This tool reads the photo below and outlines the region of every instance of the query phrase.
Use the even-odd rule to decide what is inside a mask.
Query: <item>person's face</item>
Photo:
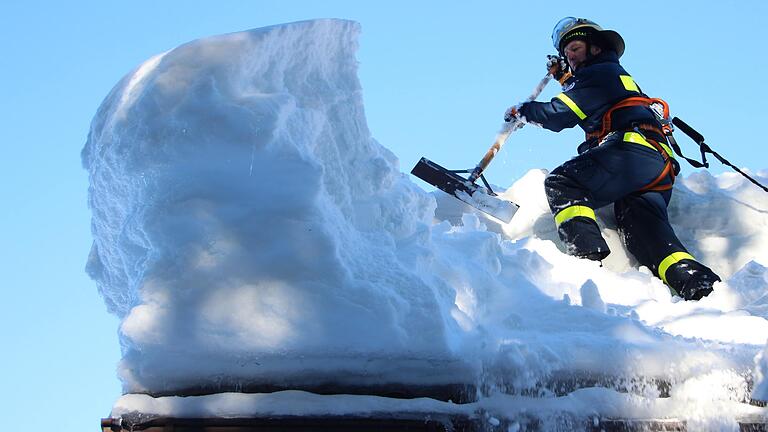
[[[572,71],[576,71],[587,59],[587,46],[586,42],[579,40],[573,40],[566,45],[563,50],[565,56]],[[593,45],[590,49],[591,52],[594,56],[600,52],[600,48]]]

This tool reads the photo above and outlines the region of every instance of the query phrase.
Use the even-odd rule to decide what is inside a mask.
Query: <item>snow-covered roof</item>
[[[82,159],[89,172],[94,244],[87,267],[110,309],[121,318],[119,374],[127,394],[116,403],[113,415],[136,411],[167,416],[244,415],[263,413],[262,407],[317,413],[335,409],[366,410],[371,399],[349,396],[350,400],[301,393],[213,395],[179,400],[169,396],[195,390],[210,394],[248,389],[307,389],[331,385],[375,389],[390,385],[418,387],[475,386],[481,396],[466,406],[436,400],[376,401],[371,406],[467,413],[479,409],[497,414],[533,409],[610,415],[625,410],[651,415],[681,416],[690,421],[726,422],[753,409],[744,405],[756,360],[768,336],[767,249],[768,195],[734,174],[712,177],[705,172],[679,180],[670,209],[671,221],[690,251],[724,277],[712,295],[698,302],[680,302],[647,268],[640,268],[622,246],[609,208],[597,213],[613,254],[601,266],[562,254],[543,192],[544,170],[533,170],[501,194],[522,206],[509,225],[489,219],[440,192],[428,193],[401,171],[396,156],[372,137],[366,123],[355,54],[359,24],[329,19],[294,23],[198,40],[154,57],[126,76],[109,94],[95,116]],[[671,383],[670,398],[658,399],[640,389],[628,395],[605,389],[577,390],[561,398],[546,392],[545,382],[558,374],[604,375],[620,380],[664,380]],[[759,356],[756,394],[766,398],[763,357]],[[544,398],[523,396],[544,388]],[[682,410],[694,403],[701,411]],[[766,171],[753,173],[764,181]]]

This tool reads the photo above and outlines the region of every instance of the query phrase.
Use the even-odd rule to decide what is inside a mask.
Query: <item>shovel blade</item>
[[[519,207],[515,203],[490,195],[486,189],[435,163],[426,158],[422,157],[410,173],[435,187],[453,196],[467,204],[505,223],[509,223]]]

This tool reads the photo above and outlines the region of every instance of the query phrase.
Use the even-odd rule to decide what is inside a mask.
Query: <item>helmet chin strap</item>
[[[585,60],[582,64],[584,64],[590,62],[595,57],[594,53],[593,55],[591,50],[592,46],[592,43],[588,40],[585,41],[586,46],[585,49],[586,49],[586,53]]]
[[[586,46],[586,53],[585,60],[582,64],[582,66],[590,62],[603,52],[604,48],[600,45],[594,45],[594,43],[590,40],[585,40]],[[592,54],[592,47],[594,46],[598,46],[596,47],[600,48],[600,53],[596,54]]]

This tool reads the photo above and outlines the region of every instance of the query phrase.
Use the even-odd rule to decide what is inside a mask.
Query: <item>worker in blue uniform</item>
[[[643,265],[648,267],[678,295],[687,300],[698,300],[712,292],[714,283],[721,280],[713,271],[696,260],[686,249],[676,235],[668,219],[667,207],[671,198],[673,181],[680,168],[668,146],[659,117],[651,107],[653,101],[645,95],[629,73],[618,62],[626,47],[622,38],[616,31],[605,30],[590,20],[568,17],[559,22],[553,32],[553,43],[560,56],[551,56],[547,66],[563,87],[563,91],[549,102],[528,102],[508,108],[504,120],[534,123],[555,132],[578,125],[586,132],[587,140],[578,147],[578,155],[555,169],[545,178],[545,191],[561,238],[570,254],[592,260],[603,260],[610,252],[597,224],[595,209],[613,203],[619,231],[628,250]]]

